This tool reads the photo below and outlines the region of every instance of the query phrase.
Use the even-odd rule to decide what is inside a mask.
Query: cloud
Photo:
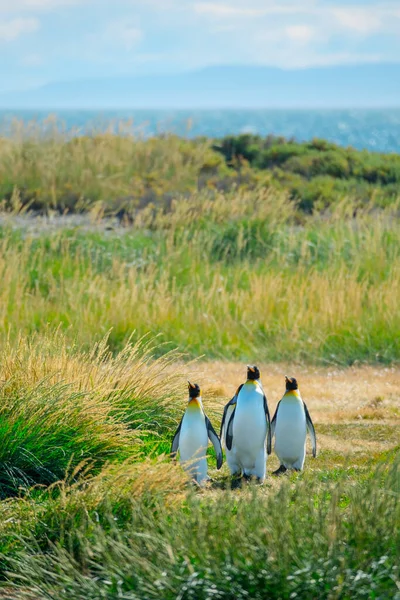
[[[299,2],[292,0],[219,0],[195,0],[192,9],[198,20],[204,23],[210,33],[223,38],[230,47],[230,53],[240,54],[246,61],[289,68],[324,65],[396,60],[392,50],[397,48],[397,59],[400,60],[400,6],[398,0],[385,2],[373,0],[367,5],[358,3],[348,3],[343,0],[303,0]],[[364,42],[372,35],[386,36],[385,43],[380,44],[375,38],[373,48],[367,49]]]
[[[3,64],[13,64],[15,68],[30,67],[33,74],[41,72],[39,50],[44,60],[42,71],[54,79],[67,69],[68,75],[96,76],[100,73],[151,72],[169,72],[199,68],[209,65],[237,63],[267,65],[286,68],[369,62],[400,61],[400,0],[283,0],[111,0],[0,0],[0,42],[10,41],[41,27],[40,40],[30,38],[23,43],[14,43],[1,56]]]
[[[140,28],[137,27],[135,23],[123,20],[118,20],[109,23],[102,37],[105,42],[112,45],[119,45],[123,47],[127,50],[131,50],[139,44],[143,37],[143,33]]]
[[[0,12],[7,13],[19,13],[29,11],[29,12],[46,11],[51,11],[66,6],[78,6],[85,2],[85,0],[0,0]]]
[[[108,65],[115,64],[117,54],[122,58],[124,64],[130,61],[133,54],[136,58],[138,54],[137,50],[144,36],[143,32],[134,20],[121,20],[110,21],[104,28],[99,31],[93,31],[87,34],[84,39],[79,50],[75,48],[79,53],[82,59],[94,63]],[[117,65],[119,69],[123,66],[121,62]],[[76,57],[75,50],[73,56]]]
[[[399,32],[400,20],[400,10],[398,5],[372,5],[368,7],[352,6],[344,7],[346,6],[332,7],[330,12],[335,21],[344,31],[347,29],[357,34],[366,35],[370,35],[377,32],[384,32],[391,33],[396,30],[396,25]]]
[[[400,20],[400,7],[398,2],[378,2],[372,3],[367,6],[363,6],[337,2],[321,2],[321,0],[304,0],[300,2],[273,0],[254,0],[245,6],[236,0],[229,2],[195,1],[193,5],[194,13],[214,20],[227,19],[234,19],[238,21],[243,18],[256,19],[261,17],[282,15],[288,18],[302,16],[309,19],[318,19],[319,21],[330,20],[330,25],[336,29],[347,30],[368,34],[380,30],[393,29],[393,19],[396,21]]]
[[[307,44],[316,37],[316,33],[313,27],[306,25],[292,25],[285,28],[285,33],[288,38],[293,41],[302,44]]]
[[[332,14],[338,23],[340,25],[344,28],[353,30],[362,33],[368,34],[377,30],[381,27],[381,21],[379,11],[373,10],[367,10],[363,8],[355,7],[346,8],[341,7],[332,9]]]
[[[15,40],[24,34],[28,34],[34,32],[38,30],[40,26],[40,22],[35,18],[18,18],[7,21],[0,21],[0,42],[11,42]]]
[[[139,7],[154,8],[168,10],[181,7],[185,0],[179,1],[181,0],[125,0],[127,4],[132,6]],[[192,2],[189,0],[189,4]]]
[[[242,2],[238,3],[234,1],[230,3],[209,2],[197,1],[193,3],[193,11],[199,15],[209,16],[211,18],[233,18],[237,19],[246,18],[256,18],[271,15],[287,15],[312,14],[316,11],[314,0],[305,0],[301,4],[297,3],[274,0],[266,0],[265,2],[255,1],[244,7]]]
[[[380,63],[385,57],[378,53],[365,53],[343,52],[326,52],[321,54],[311,53],[302,55],[300,54],[292,59],[290,66],[293,69],[299,69],[313,67],[325,67],[341,65],[367,64]],[[287,68],[288,64],[282,64],[282,68]]]
[[[200,15],[206,15],[219,18],[222,17],[254,17],[266,14],[264,9],[238,7],[232,5],[209,2],[196,2],[193,6],[194,12]]]

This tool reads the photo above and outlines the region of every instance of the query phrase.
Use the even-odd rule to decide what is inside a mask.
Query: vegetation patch
[[[399,598],[400,497],[399,476],[400,243],[398,216],[399,157],[358,152],[316,140],[303,144],[272,137],[241,136],[217,141],[180,139],[172,136],[142,140],[122,135],[68,137],[31,130],[0,141],[0,194],[4,211],[0,228],[0,580],[5,597],[97,600],[101,598],[198,600],[251,598],[337,600]],[[283,392],[285,374],[295,375],[313,417],[318,439],[318,458],[307,455],[304,472],[268,478],[263,487],[245,483],[233,490],[227,467],[210,472],[211,480],[204,489],[195,489],[168,456],[172,437],[186,404],[186,379],[200,383],[208,416],[218,430],[223,407],[242,379],[246,362],[259,364],[272,413]],[[266,464],[269,474],[280,465],[273,453]]]

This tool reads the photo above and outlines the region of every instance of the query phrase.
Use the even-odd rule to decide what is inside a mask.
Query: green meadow
[[[218,140],[185,140],[172,136],[133,140],[121,126],[121,133],[72,138],[49,123],[48,129],[17,124],[12,138],[0,139],[0,199],[3,210],[0,227],[0,597],[17,598],[210,600],[215,599],[400,599],[400,368],[400,286],[399,157],[343,149],[319,140],[302,144],[280,138],[248,136]],[[195,489],[168,456],[170,443],[186,403],[188,376],[201,384],[206,411],[218,431],[223,408],[241,382],[248,362],[259,364],[272,411],[283,392],[285,371],[296,376],[316,427],[319,450],[316,460],[308,454],[304,472],[232,489],[227,466],[216,472],[213,451],[209,450],[211,482],[202,490]],[[269,473],[279,465],[273,454],[266,465]]]
[[[397,218],[389,214],[362,214],[356,219],[347,219],[335,212],[330,216],[309,216],[302,225],[296,224],[290,200],[265,191],[224,195],[211,201],[201,195],[180,202],[167,214],[156,214],[152,226],[139,225],[116,231],[62,229],[34,237],[23,231],[2,230],[0,264],[3,284],[0,291],[0,323],[3,338],[14,339],[19,335],[42,331],[48,323],[62,327],[71,338],[89,346],[111,330],[109,340],[113,350],[120,350],[133,332],[137,339],[145,334],[160,335],[166,350],[177,348],[192,358],[200,356],[244,360],[252,356],[264,361],[303,361],[315,363],[349,365],[359,362],[390,363],[400,359],[400,313],[397,309],[400,295],[400,226]]]

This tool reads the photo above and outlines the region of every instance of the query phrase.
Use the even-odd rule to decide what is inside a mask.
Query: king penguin
[[[306,451],[306,435],[308,430],[311,436],[313,457],[316,457],[316,451],[317,447],[315,430],[310,415],[306,406],[301,397],[296,379],[292,377],[286,377],[286,390],[284,395],[278,404],[272,422],[272,438],[275,434],[275,452],[279,459],[281,464],[278,470],[272,474],[277,475],[282,473],[289,469],[291,469],[299,471],[303,469]]]
[[[179,449],[180,456],[180,462],[185,469],[196,482],[200,485],[204,485],[208,478],[206,452],[209,438],[213,445],[217,458],[217,468],[220,469],[223,461],[222,450],[219,438],[204,411],[201,396],[200,387],[188,381],[189,397],[187,407],[172,441],[171,454],[174,457]]]
[[[257,366],[247,366],[247,381],[240,385],[235,395],[229,403],[225,406],[221,428],[226,449],[226,456],[228,465],[233,476],[239,476],[243,474],[247,479],[255,475],[259,482],[263,482],[266,474],[267,453],[271,454],[271,425],[267,399],[260,381],[260,373]]]

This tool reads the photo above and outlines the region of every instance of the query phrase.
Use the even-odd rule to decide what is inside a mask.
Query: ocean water
[[[264,135],[271,134],[280,135],[302,141],[310,140],[315,137],[323,138],[341,145],[382,152],[400,152],[400,109],[364,110],[346,110],[162,110],[72,111],[13,111],[0,111],[0,134],[10,135],[16,126],[15,120],[23,121],[27,124],[33,122],[39,123],[42,129],[51,129],[56,119],[58,129],[69,132],[73,135],[88,134],[111,129],[142,136],[147,136],[170,132],[188,137],[203,136],[218,138],[225,135],[249,132]],[[54,115],[49,120],[49,114]]]

